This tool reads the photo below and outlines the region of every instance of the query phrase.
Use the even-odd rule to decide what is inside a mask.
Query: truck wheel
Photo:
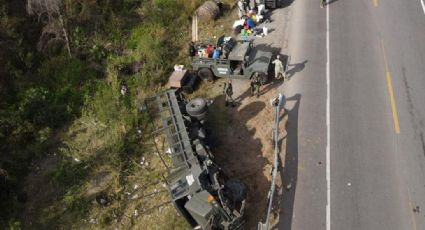
[[[197,98],[193,99],[186,104],[186,111],[190,116],[197,117],[200,115],[204,115],[206,113],[208,106],[207,108],[207,103],[205,99],[201,98]]]
[[[202,68],[198,70],[198,75],[202,80],[207,81],[212,81],[214,80],[214,76],[211,70],[207,68]]]
[[[265,85],[268,81],[268,75],[264,73],[259,73],[259,77],[261,85]]]

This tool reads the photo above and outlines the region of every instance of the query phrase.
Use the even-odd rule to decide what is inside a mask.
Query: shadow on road
[[[242,94],[235,98],[235,100],[237,104],[237,105],[241,105],[242,101],[248,97],[252,96],[251,95],[251,88],[248,87],[247,90],[242,93]]]
[[[291,109],[287,109],[286,113],[288,117],[286,128],[287,133],[286,140],[286,150],[285,159],[284,163],[280,158],[280,165],[283,165],[283,169],[280,169],[280,174],[282,181],[283,197],[277,197],[277,201],[274,208],[280,208],[279,219],[274,229],[285,230],[291,230],[292,226],[292,221],[294,204],[296,188],[297,184],[298,166],[298,116],[301,98],[301,94],[297,94],[285,100],[288,102],[294,101],[294,104]]]
[[[300,72],[305,69],[305,66],[308,61],[309,60],[305,60],[305,61],[300,63],[294,64],[290,64],[289,63],[288,68],[291,67],[293,67],[286,71],[287,76],[290,80],[296,73]]]
[[[271,77],[272,79],[270,83],[264,86],[260,89],[260,93],[261,95],[265,94],[271,90],[274,89],[278,88],[284,83],[284,79],[274,79],[274,75],[271,75]]]
[[[328,5],[329,5],[339,0],[329,0],[331,1],[327,1],[325,5],[325,6]]]
[[[272,32],[276,30],[272,28],[269,28],[268,30],[268,34],[272,33]]]

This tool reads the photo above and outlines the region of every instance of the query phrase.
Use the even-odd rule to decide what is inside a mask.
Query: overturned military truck
[[[142,110],[147,112],[157,133],[164,133],[169,147],[169,153],[171,157],[171,166],[167,166],[168,172],[166,179],[169,192],[176,208],[194,229],[221,229],[225,230],[242,229],[244,224],[244,213],[246,194],[246,186],[238,180],[227,178],[223,171],[215,162],[208,143],[208,133],[205,127],[206,117],[210,102],[202,98],[198,98],[188,101],[176,90],[168,90],[145,100]]]

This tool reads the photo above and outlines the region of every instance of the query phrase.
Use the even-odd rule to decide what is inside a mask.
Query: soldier
[[[283,64],[281,60],[280,59],[280,55],[277,55],[276,59],[271,63],[275,65],[274,71],[275,73],[275,78],[278,79],[280,79],[282,77],[285,79],[287,79],[286,74],[284,70]]]
[[[256,5],[256,4],[255,0],[249,0],[249,4],[250,10],[251,10],[255,9]]]
[[[194,57],[196,54],[196,50],[194,42],[192,42],[194,41],[190,42],[189,47],[189,51],[188,49],[189,55],[190,57]]]
[[[321,3],[320,7],[323,8],[326,4],[326,0],[322,0]]]
[[[225,105],[226,107],[230,105],[230,106],[235,107],[235,103],[232,97],[233,93],[233,89],[232,85],[231,80],[227,80],[229,81],[226,83],[224,83],[223,93],[225,94]]]
[[[256,71],[253,76],[251,80],[251,96],[252,96],[256,95],[257,99],[260,95],[260,78],[258,73]]]
[[[257,12],[257,16],[262,15],[265,13],[265,9],[264,0],[256,0]]]
[[[244,2],[243,0],[239,0],[237,3],[238,9],[238,15],[240,19],[244,16],[246,15],[245,6],[244,7]]]
[[[248,13],[251,9],[249,4],[249,0],[243,0],[243,5],[246,13]]]

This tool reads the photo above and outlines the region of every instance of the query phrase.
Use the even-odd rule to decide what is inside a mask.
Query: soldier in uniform
[[[243,3],[246,14],[247,13],[251,10],[249,3],[249,0],[243,0]]]
[[[243,0],[239,0],[237,3],[238,9],[238,14],[240,20],[243,16],[247,15],[246,14],[244,2]]]
[[[285,79],[287,79],[286,74],[284,70],[283,64],[281,60],[280,59],[280,55],[277,55],[276,59],[271,63],[275,65],[274,71],[275,73],[275,79],[280,79],[282,76]]]
[[[189,43],[189,50],[188,48],[189,55],[190,57],[194,57],[196,54],[196,50],[194,42],[193,41]]]
[[[321,8],[323,8],[325,6],[326,2],[326,0],[321,0]]]
[[[225,96],[225,105],[226,107],[230,105],[230,106],[235,107],[235,103],[233,98],[232,97],[233,93],[233,89],[232,85],[231,80],[228,80],[226,84],[225,82],[224,85],[223,92]]]
[[[252,96],[256,95],[257,99],[260,95],[260,78],[258,73],[256,71],[253,76],[251,80],[251,96]]]

